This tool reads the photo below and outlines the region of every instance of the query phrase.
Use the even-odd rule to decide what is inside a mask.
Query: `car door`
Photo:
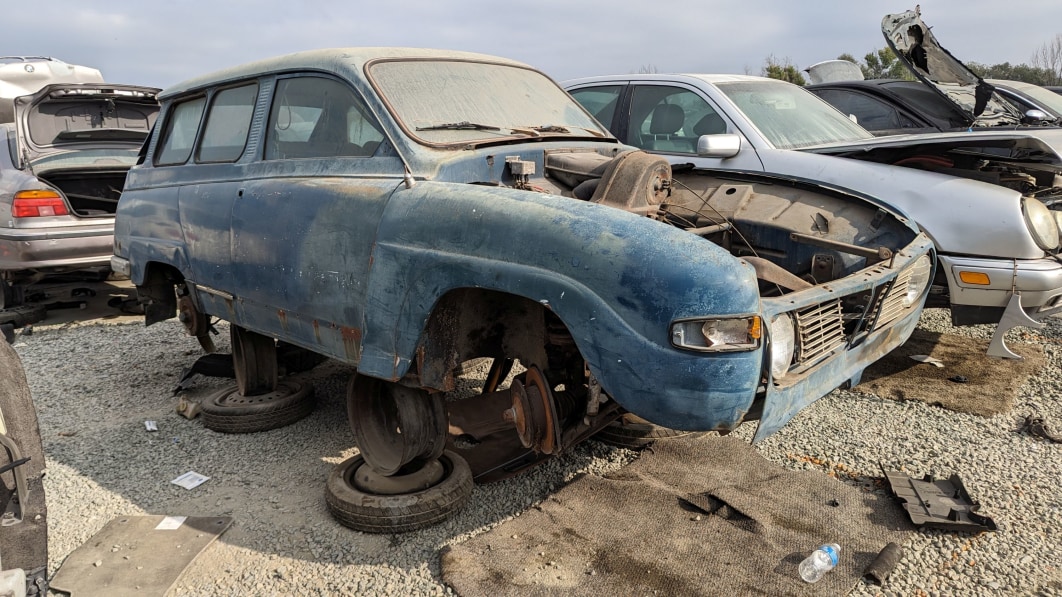
[[[239,298],[236,315],[255,329],[266,330],[355,360],[358,342],[352,341],[362,325],[368,273],[379,219],[390,195],[401,183],[405,168],[380,125],[357,93],[344,82],[330,77],[306,74],[278,77],[262,133],[261,159],[250,164],[232,209],[232,283]]]
[[[569,90],[572,96],[586,107],[622,141],[649,152],[664,154],[672,164],[692,163],[704,167],[757,171],[763,171],[763,166],[754,149],[722,111],[708,98],[695,88],[673,83],[655,82],[634,82],[624,86],[613,83],[592,84]],[[726,158],[709,158],[696,155],[698,140],[702,135],[737,134],[741,139],[741,149],[736,155]],[[605,98],[613,93],[616,97],[615,108]]]
[[[249,82],[174,102],[166,117],[161,140],[153,161],[159,180],[179,181],[177,193],[179,225],[191,273],[190,280],[208,292],[231,293],[231,209],[240,184],[241,167],[237,162],[245,152],[258,89],[257,82]]]

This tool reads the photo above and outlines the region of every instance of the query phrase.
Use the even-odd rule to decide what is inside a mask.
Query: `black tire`
[[[700,437],[705,432],[694,432],[677,430],[653,424],[635,415],[627,413],[595,434],[592,438],[614,446],[635,449],[643,448],[654,442],[685,437]]]
[[[329,476],[326,487],[326,500],[329,511],[344,526],[367,533],[395,533],[412,531],[438,523],[448,517],[463,505],[470,497],[474,486],[471,471],[467,463],[461,456],[447,450],[439,458],[445,470],[442,480],[430,487],[416,492],[394,495],[378,495],[359,490],[351,480],[361,466],[368,466],[360,454],[348,459],[337,466]]]
[[[234,369],[239,393],[248,396],[271,393],[277,388],[278,368],[276,342],[273,338],[259,334],[236,325],[230,325],[230,334]]]
[[[248,433],[271,430],[288,425],[305,417],[312,412],[314,405],[312,385],[285,380],[278,383],[273,392],[251,396],[243,396],[236,387],[232,386],[208,396],[201,404],[201,419],[204,427],[221,433]]]

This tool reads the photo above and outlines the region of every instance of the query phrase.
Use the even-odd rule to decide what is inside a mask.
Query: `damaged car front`
[[[27,294],[27,288],[47,275],[85,270],[106,273],[112,249],[114,215],[128,169],[136,162],[138,151],[152,126],[158,110],[157,89],[135,86],[92,83],[47,85],[35,93],[14,98],[13,122],[0,123],[0,310],[22,303]]]
[[[1036,135],[1010,130],[875,137],[806,89],[783,81],[744,75],[676,74],[594,76],[565,83],[569,91],[625,142],[668,157],[669,162],[740,171],[760,171],[836,185],[878,197],[912,217],[935,242],[939,258],[929,305],[950,308],[954,325],[998,323],[988,351],[991,356],[1018,358],[1002,341],[1007,331],[1018,325],[1038,327],[1042,319],[1062,309],[1062,264],[1059,241],[1060,212],[1051,210],[1062,196],[1062,158],[1044,139],[1061,137],[1062,129],[1036,128]]]

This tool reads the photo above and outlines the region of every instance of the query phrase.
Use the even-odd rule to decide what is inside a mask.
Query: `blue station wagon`
[[[931,241],[908,220],[876,198],[795,178],[672,166],[664,159],[621,144],[550,78],[524,64],[485,55],[424,49],[352,48],[303,52],[225,70],[164,90],[158,124],[129,176],[118,207],[112,268],[127,273],[137,286],[148,325],[175,316],[207,346],[212,318],[229,321],[237,384],[203,403],[203,412],[227,412],[268,428],[296,411],[297,383],[277,379],[277,345],[292,345],[357,366],[347,397],[349,419],[360,454],[338,466],[326,485],[329,508],[343,524],[366,531],[411,530],[444,518],[470,494],[473,481],[500,478],[574,445],[628,412],[670,429],[730,431],[746,420],[759,420],[757,440],[773,433],[805,406],[842,384],[857,382],[864,368],[906,340],[917,322],[935,262]],[[464,362],[487,358],[492,362],[480,395],[459,400],[446,399]]]

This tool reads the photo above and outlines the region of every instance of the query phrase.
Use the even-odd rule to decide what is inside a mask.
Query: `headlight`
[[[699,319],[673,322],[671,328],[671,340],[673,345],[680,348],[709,352],[750,351],[759,347],[762,334],[762,324],[759,316],[721,319]]]
[[[908,308],[916,303],[931,281],[933,276],[932,265],[932,261],[928,255],[923,255],[915,261],[911,268],[911,274],[908,284],[907,291],[901,301],[904,308]]]
[[[1059,224],[1051,210],[1038,200],[1030,198],[1023,198],[1022,205],[1023,212],[1028,227],[1037,245],[1045,251],[1051,251],[1059,247]]]
[[[787,314],[781,314],[774,317],[770,324],[770,332],[771,346],[770,353],[772,378],[780,379],[786,375],[792,361],[795,349],[795,328],[791,317]]]

